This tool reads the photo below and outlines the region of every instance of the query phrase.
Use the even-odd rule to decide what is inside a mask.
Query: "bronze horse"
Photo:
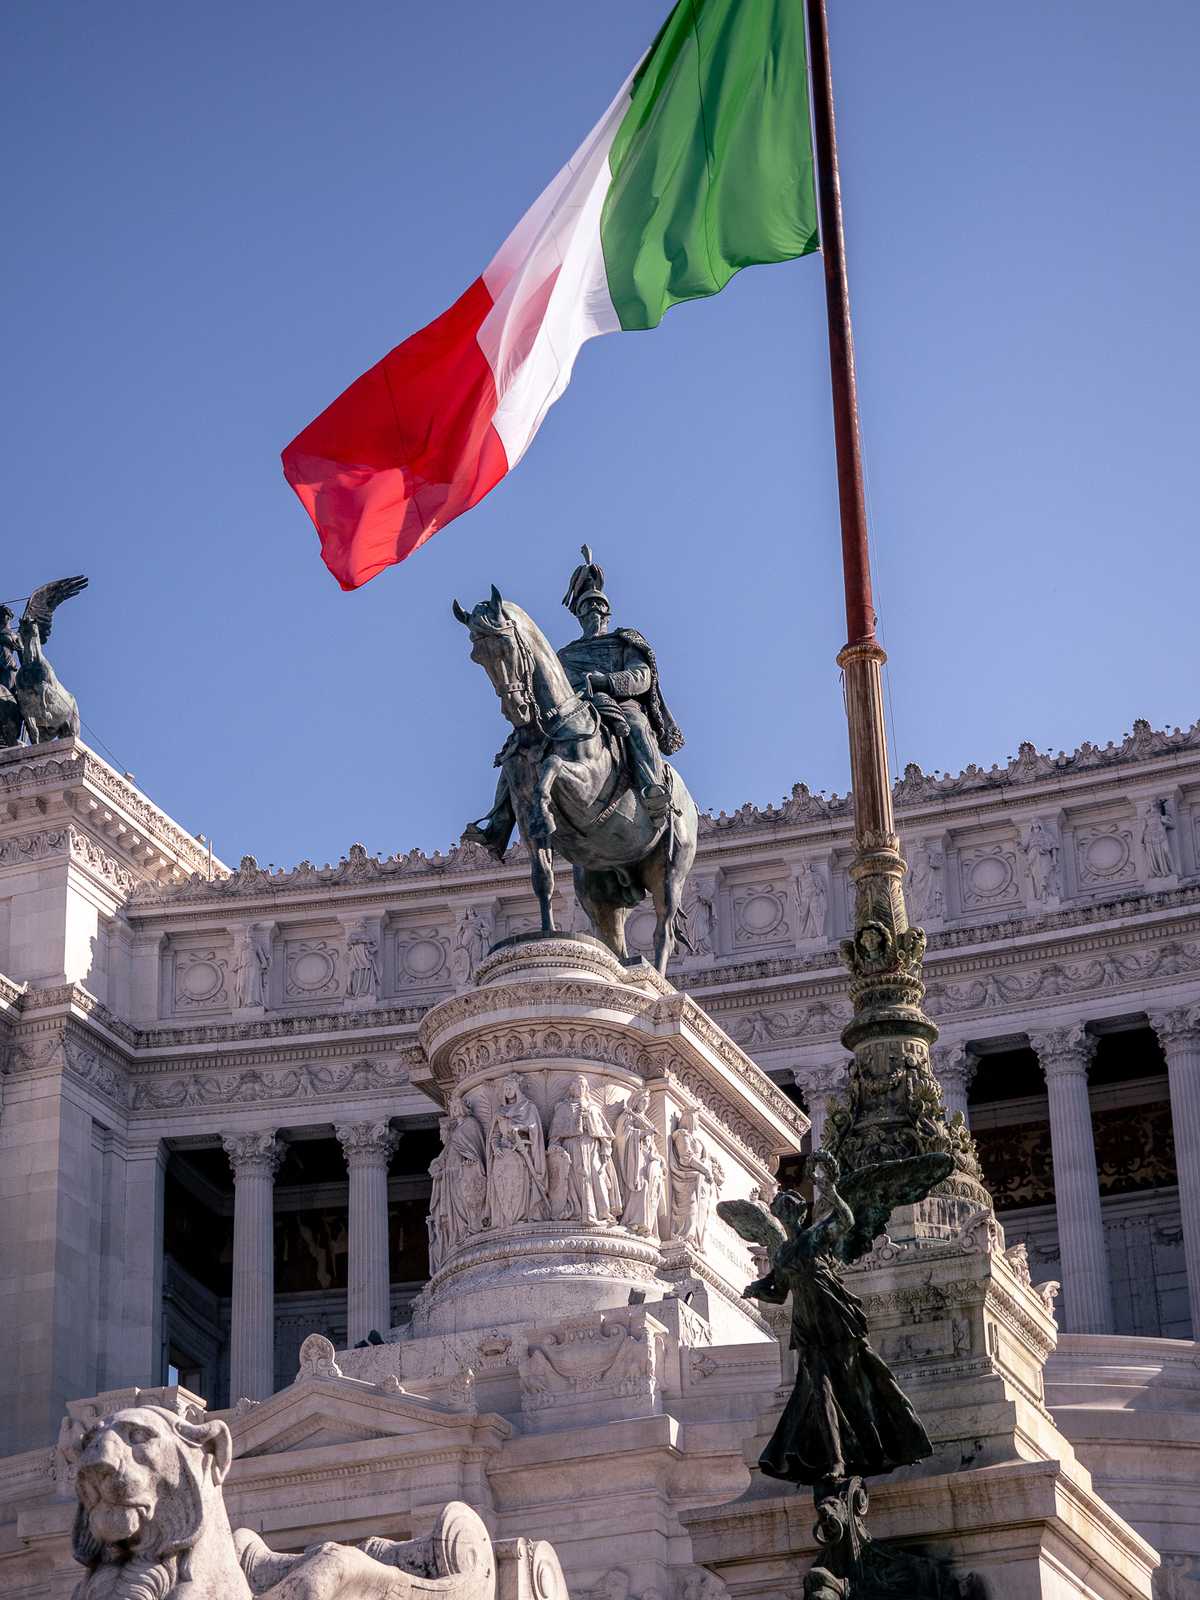
[[[466,828],[464,837],[487,845],[502,860],[514,823],[531,852],[531,881],[540,906],[543,932],[553,932],[554,850],[572,864],[576,893],[598,937],[622,960],[629,959],[625,939],[626,914],[649,893],[655,906],[654,966],[664,974],[678,939],[688,942],[681,906],[683,889],[695,855],[699,823],[695,804],[680,776],[667,766],[670,801],[665,818],[653,819],[640,803],[629,778],[619,733],[620,715],[605,714],[591,698],[575,692],[553,648],[527,613],[494,589],[469,615],[455,600],[453,615],[471,631],[471,658],[485,668],[513,730],[497,760],[502,776],[493,813]]]

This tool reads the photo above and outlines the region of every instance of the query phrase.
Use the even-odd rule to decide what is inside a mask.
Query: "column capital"
[[[273,1178],[283,1159],[285,1151],[272,1129],[252,1132],[227,1133],[222,1135],[222,1144],[233,1170],[235,1184],[243,1175],[259,1175]]]
[[[1194,1002],[1179,1007],[1148,1012],[1148,1020],[1165,1052],[1169,1055],[1172,1047],[1200,1044],[1200,1005]]]
[[[1026,1036],[1047,1080],[1073,1076],[1086,1077],[1096,1046],[1095,1037],[1087,1033],[1084,1023],[1080,1022],[1065,1026],[1030,1033]]]
[[[348,1167],[365,1166],[387,1166],[399,1142],[399,1135],[385,1119],[359,1123],[335,1125],[335,1134],[342,1147]]]
[[[792,1082],[807,1096],[818,1096],[824,1098],[844,1090],[848,1083],[848,1063],[835,1063],[807,1068],[797,1068],[792,1070]]]
[[[979,1063],[979,1056],[966,1042],[959,1041],[935,1044],[930,1053],[934,1072],[940,1083],[955,1082],[965,1097],[975,1076]]]

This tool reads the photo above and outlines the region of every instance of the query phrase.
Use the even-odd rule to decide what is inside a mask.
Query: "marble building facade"
[[[231,871],[80,741],[0,753],[0,1304],[18,1337],[0,1373],[0,1455],[33,1449],[56,1437],[67,1401],[129,1386],[181,1382],[216,1406],[267,1397],[293,1380],[303,1339],[318,1332],[339,1349],[405,1322],[429,1274],[428,1216],[441,1138],[419,1031],[429,1009],[471,986],[492,945],[537,923],[522,852],[500,867],[475,846],[380,859],[353,845],[337,864],[265,871],[250,857]],[[1146,1384],[1191,1397],[1191,1340],[1200,1323],[1200,726],[1164,733],[1140,722],[1123,741],[1054,756],[1025,745],[1005,764],[944,777],[909,767],[895,786],[913,918],[928,930],[928,1009],[942,1030],[935,1061],[947,1104],[968,1118],[1010,1247],[1023,1244],[1034,1285],[1058,1283],[1059,1350],[1047,1369],[1047,1395],[1096,1434],[1094,1469],[1131,1522],[1126,1466],[1149,1446],[1145,1428],[1102,1438],[1083,1393]],[[850,802],[797,786],[783,804],[706,818],[686,906],[694,949],[672,964],[671,982],[764,1070],[779,1092],[776,1118],[793,1102],[819,1131],[846,1069],[839,1034],[850,1014],[837,942],[849,929]],[[648,950],[653,918],[640,912],[629,923],[633,948]],[[568,888],[559,905],[560,927],[584,927]]]

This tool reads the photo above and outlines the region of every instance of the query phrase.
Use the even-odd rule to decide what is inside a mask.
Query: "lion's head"
[[[160,1563],[185,1578],[188,1555],[228,1469],[232,1453],[231,1435],[224,1422],[189,1423],[163,1407],[148,1405],[121,1410],[91,1425],[79,1443],[76,1488],[79,1504],[73,1535],[74,1558],[91,1569],[103,1564],[135,1563],[140,1567]]]

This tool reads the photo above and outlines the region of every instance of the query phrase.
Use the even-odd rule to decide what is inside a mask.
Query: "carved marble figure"
[[[473,979],[476,969],[490,951],[494,938],[494,930],[489,919],[474,905],[467,907],[459,920],[455,935],[455,950],[458,961],[455,975],[462,974],[460,981],[466,982]]]
[[[567,1091],[555,1106],[551,1120],[550,1142],[564,1150],[569,1157],[566,1185],[571,1219],[586,1223],[613,1221],[620,1198],[615,1192],[611,1156],[614,1137],[602,1108],[595,1098],[585,1076],[579,1075],[572,1079]]]
[[[576,893],[596,934],[622,960],[628,959],[624,928],[627,915],[649,892],[655,908],[654,963],[664,973],[677,941],[690,942],[681,909],[684,887],[694,858],[699,826],[695,805],[681,778],[662,760],[683,742],[662,701],[653,653],[643,637],[628,629],[606,634],[609,610],[600,570],[588,558],[572,579],[567,601],[584,625],[585,634],[557,656],[530,616],[496,590],[469,614],[455,600],[454,614],[470,631],[473,658],[486,669],[513,730],[495,761],[502,771],[492,812],[465,829],[464,840],[484,845],[502,861],[515,825],[530,851],[532,884],[540,906],[542,931],[553,932],[554,850],[572,863]]]
[[[483,1230],[487,1199],[485,1135],[482,1126],[460,1094],[451,1095],[448,1107],[448,1128],[446,1137],[447,1177],[448,1249]]]
[[[1145,855],[1148,877],[1153,878],[1172,877],[1175,871],[1170,835],[1175,825],[1164,801],[1152,798],[1144,802],[1140,809],[1141,815],[1141,839]]]
[[[692,953],[697,956],[712,956],[715,952],[716,927],[715,886],[712,880],[694,879],[688,885],[687,916]]]
[[[16,671],[11,671],[14,635],[10,627],[13,612],[5,605],[0,621],[3,637],[0,656],[6,662],[0,675],[0,745],[15,746],[23,728],[31,744],[80,734],[79,710],[74,697],[62,685],[43,650],[51,632],[54,611],[61,603],[81,593],[89,581],[83,576],[53,581],[35,590],[27,602],[15,636]],[[20,722],[14,725],[12,701]]]
[[[378,954],[378,944],[368,923],[362,922],[350,931],[347,941],[348,963],[347,993],[352,998],[377,998],[379,989],[380,977]]]
[[[943,868],[940,853],[935,853],[924,838],[915,843],[910,856],[906,888],[909,912],[915,920],[941,917],[944,913],[944,893],[942,885]]]
[[[619,1172],[626,1201],[620,1217],[622,1225],[639,1234],[657,1236],[659,1229],[659,1219],[665,1196],[665,1169],[653,1125],[647,1114],[650,1097],[646,1090],[636,1090],[617,1118],[615,1130]]]
[[[1023,848],[1035,900],[1040,902],[1059,893],[1058,843],[1051,831],[1039,819],[1035,819],[1029,828]]]
[[[796,873],[794,883],[797,914],[797,935],[799,939],[822,938],[825,932],[828,898],[828,890],[821,870],[812,862],[805,862]]]
[[[526,1095],[520,1075],[512,1074],[503,1080],[499,1101],[490,1124],[487,1143],[488,1157],[486,1204],[489,1228],[506,1228],[520,1222],[545,1219],[548,1212],[548,1183],[543,1128],[537,1108]]]
[[[487,1530],[475,1512],[458,1501],[444,1506],[427,1538],[401,1542],[371,1536],[356,1546],[323,1541],[300,1554],[275,1553],[255,1531],[231,1528],[221,1489],[233,1456],[228,1425],[218,1419],[190,1421],[163,1406],[145,1405],[122,1409],[91,1424],[70,1447],[78,1503],[71,1552],[86,1572],[74,1590],[75,1600],[313,1600],[488,1600],[494,1590],[494,1556]],[[552,1600],[565,1600],[565,1585],[550,1583]]]
[[[692,1245],[699,1250],[703,1248],[715,1199],[725,1175],[720,1163],[711,1157],[697,1129],[697,1114],[693,1111],[683,1112],[671,1138],[671,1236]]]
[[[239,1007],[264,1007],[267,1003],[269,988],[269,976],[272,959],[272,942],[270,929],[262,924],[254,924],[243,931],[238,941],[236,964],[236,983]]]

